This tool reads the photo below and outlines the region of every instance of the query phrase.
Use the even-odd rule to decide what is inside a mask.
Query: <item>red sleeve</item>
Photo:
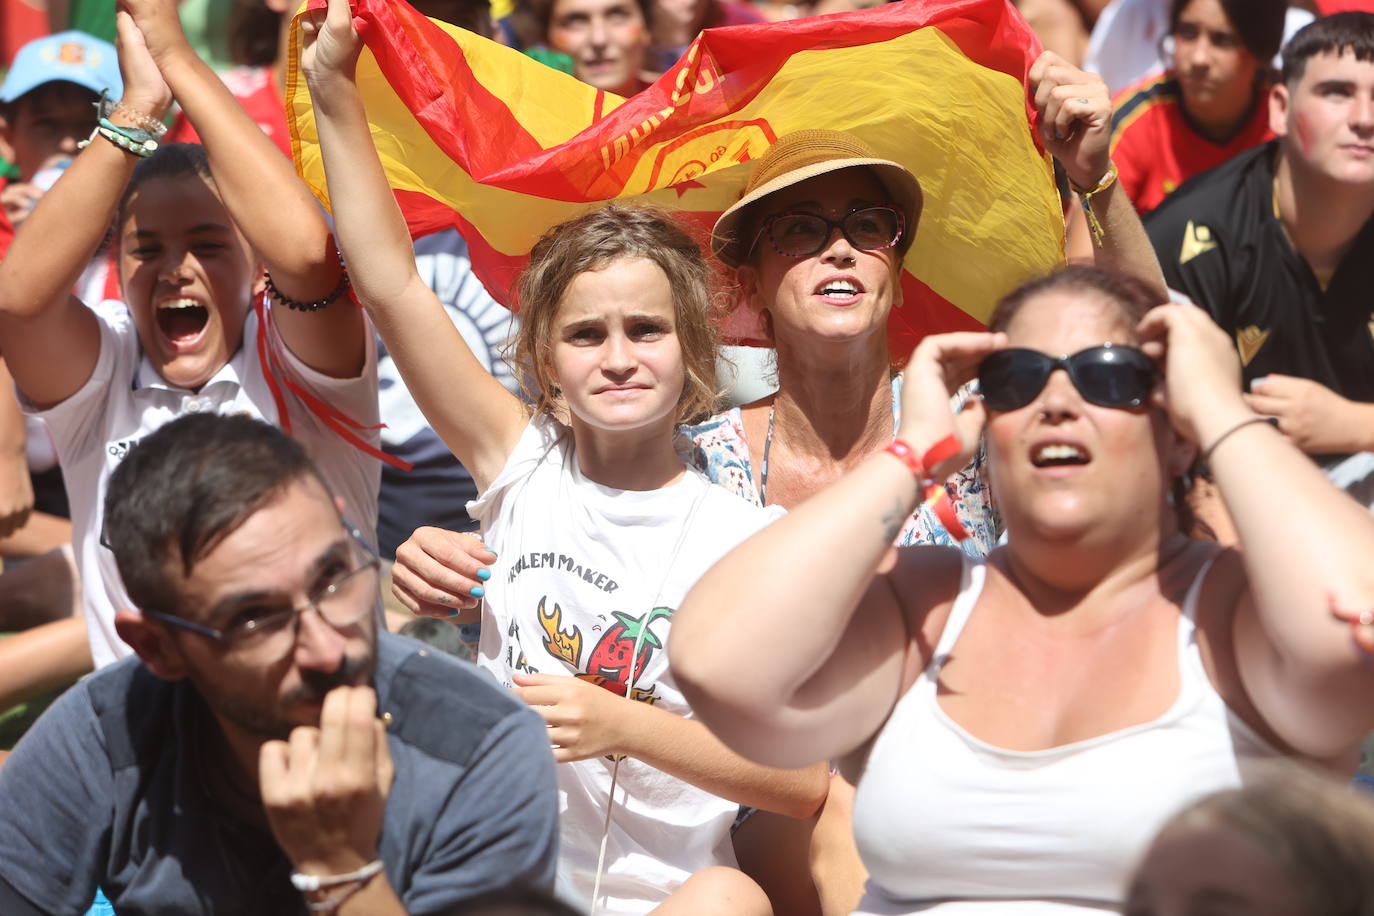
[[[1118,180],[1128,197],[1136,206],[1137,211],[1141,209],[1141,202],[1147,179],[1147,172],[1138,158],[1136,149],[1140,144],[1132,139],[1141,135],[1141,131],[1131,131],[1129,128],[1121,132],[1119,139],[1112,151],[1111,158],[1118,171]]]
[[[0,258],[3,258],[7,252],[16,232],[1,208],[0,210]],[[8,185],[8,180],[0,180],[0,191]]]

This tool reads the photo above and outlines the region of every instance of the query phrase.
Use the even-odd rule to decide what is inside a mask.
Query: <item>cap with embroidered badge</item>
[[[20,48],[0,89],[0,102],[9,103],[47,82],[64,81],[77,84],[98,94],[108,89],[112,97],[118,98],[122,93],[122,81],[115,47],[106,41],[78,31],[65,31],[34,40]]]

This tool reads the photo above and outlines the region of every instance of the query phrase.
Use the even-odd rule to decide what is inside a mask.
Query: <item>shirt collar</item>
[[[236,389],[243,387],[246,356],[246,347],[241,345],[228,362],[223,366],[202,386],[199,393],[204,393],[215,385],[227,384]],[[132,385],[136,389],[152,388],[186,394],[195,394],[191,390],[174,385],[165,380],[151,363],[146,354],[141,357]]]

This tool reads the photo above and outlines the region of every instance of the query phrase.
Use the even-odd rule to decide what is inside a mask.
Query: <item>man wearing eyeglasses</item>
[[[73,687],[26,736],[0,773],[0,909],[6,916],[84,912],[99,886],[119,913],[252,914],[336,913],[345,916],[447,913],[473,895],[512,885],[550,886],[556,852],[557,793],[542,720],[471,667],[378,630],[378,560],[340,516],[337,504],[299,446],[275,428],[245,417],[191,415],[163,427],[133,449],[110,480],[104,532],[136,610],[120,611],[115,626],[137,653]]]

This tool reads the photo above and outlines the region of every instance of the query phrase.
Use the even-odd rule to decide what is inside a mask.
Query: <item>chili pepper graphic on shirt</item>
[[[612,613],[613,624],[606,629],[587,655],[584,669],[575,675],[621,696],[626,695],[632,660],[637,681],[655,653],[663,648],[662,639],[650,629],[657,620],[671,618],[674,608],[656,607],[639,617],[620,611]],[[561,607],[555,602],[550,612],[546,596],[540,599],[537,612],[543,632],[542,645],[548,653],[578,668],[583,668],[580,657],[583,644],[583,635],[578,627],[563,628]],[[633,699],[653,702],[654,690],[636,688]],[[635,643],[639,642],[639,653],[635,654]]]

